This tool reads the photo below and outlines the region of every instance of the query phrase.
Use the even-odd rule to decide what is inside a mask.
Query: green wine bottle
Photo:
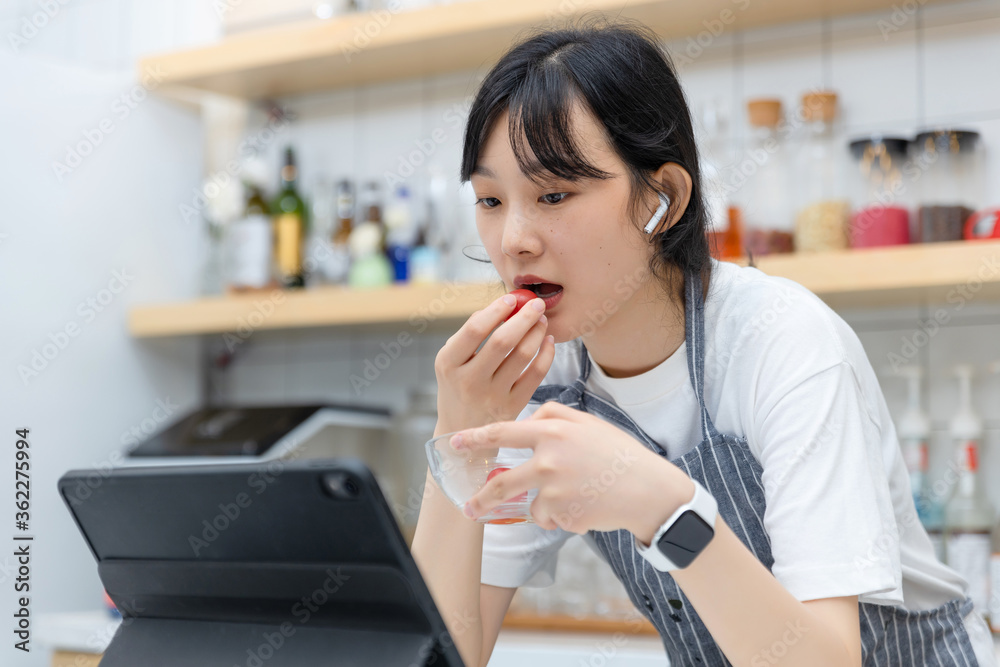
[[[281,172],[281,188],[271,208],[274,227],[276,269],[278,282],[285,288],[304,288],[303,261],[303,246],[307,231],[306,205],[296,190],[297,172],[293,149],[289,146],[285,152],[285,162]]]

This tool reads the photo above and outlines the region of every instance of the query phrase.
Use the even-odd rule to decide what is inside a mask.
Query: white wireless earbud
[[[656,210],[647,224],[644,228],[644,232],[647,234],[651,234],[657,226],[666,212],[670,205],[670,199],[665,193],[659,193],[660,203]]]

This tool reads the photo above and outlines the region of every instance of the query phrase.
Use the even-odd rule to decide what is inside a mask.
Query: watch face
[[[689,509],[681,515],[661,537],[657,543],[658,549],[679,568],[687,567],[712,539],[715,531],[694,511]]]

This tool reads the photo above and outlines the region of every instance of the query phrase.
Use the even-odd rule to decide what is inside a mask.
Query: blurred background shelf
[[[945,303],[959,298],[1000,299],[1000,241],[958,241],[954,242],[905,245],[880,248],[856,249],[811,254],[797,253],[760,257],[755,262],[755,267],[768,274],[788,278],[806,286],[834,308],[913,305],[924,303]]]
[[[206,91],[250,100],[328,90],[354,85],[432,75],[487,66],[504,52],[517,34],[527,28],[596,10],[644,21],[667,40],[705,33],[711,37],[725,30],[751,28],[890,9],[898,0],[839,0],[835,2],[802,2],[798,0],[711,0],[675,2],[649,0],[478,0],[434,6],[397,13],[357,13],[231,36],[214,45],[153,56],[139,61],[140,72],[157,71],[166,78],[159,92],[181,98]],[[925,5],[948,0],[928,0]]]
[[[148,337],[232,332],[244,327],[255,331],[326,326],[413,324],[418,331],[422,331],[421,321],[429,326],[464,319],[490,300],[502,294],[495,285],[442,283],[438,284],[409,284],[369,290],[330,286],[298,291],[266,290],[229,296],[208,297],[186,302],[135,307],[129,313],[129,331],[133,337]]]
[[[329,286],[294,292],[265,291],[233,296],[204,298],[188,302],[133,307],[129,314],[129,331],[133,337],[148,337],[221,333],[247,326],[254,331],[328,326],[410,324],[426,323],[440,325],[463,320],[501,293],[498,284],[468,284],[444,283],[427,285],[403,285],[373,290],[356,290]],[[771,255],[756,259],[755,266],[765,273],[798,281],[835,307],[865,307],[954,302],[958,299],[1000,299],[1000,241],[977,241],[901,246],[810,254]]]

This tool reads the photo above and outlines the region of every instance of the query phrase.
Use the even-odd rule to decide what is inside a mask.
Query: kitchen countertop
[[[609,634],[550,632],[523,630],[502,630],[488,667],[576,667],[598,665],[605,667],[666,667],[670,664],[665,655],[662,642],[658,637],[644,636],[630,636],[623,633]]]
[[[661,641],[656,637],[615,634],[544,632],[504,629],[501,633],[488,667],[587,667],[592,666],[611,667],[669,667]],[[48,649],[93,654],[103,652],[115,632],[120,621],[101,611],[40,614],[37,621],[35,639],[39,645]],[[1000,636],[993,638],[1000,661]]]

